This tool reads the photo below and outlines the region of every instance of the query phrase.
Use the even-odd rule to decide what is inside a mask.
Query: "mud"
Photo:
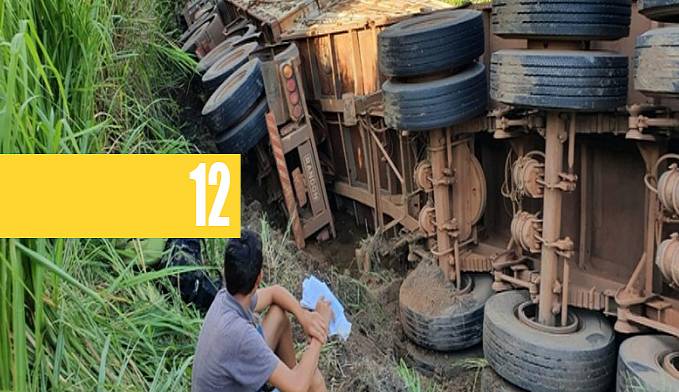
[[[408,343],[403,335],[399,320],[399,291],[404,273],[387,267],[386,262],[382,264],[376,263],[371,273],[362,273],[353,260],[355,249],[363,243],[361,229],[355,226],[352,219],[337,218],[339,239],[322,243],[309,242],[306,251],[298,251],[285,234],[285,226],[270,227],[261,220],[270,213],[262,203],[244,201],[243,226],[261,232],[265,242],[265,256],[264,279],[266,284],[279,284],[287,288],[298,298],[301,294],[301,281],[309,274],[313,274],[326,281],[345,306],[348,318],[353,324],[352,334],[346,343],[331,340],[324,348],[319,367],[323,373],[330,391],[410,391],[399,374],[399,365],[402,359],[408,367],[418,370],[423,389],[429,391],[478,391],[477,368],[470,369],[467,365],[459,366],[456,373],[426,371],[426,367],[413,361],[405,348]],[[304,349],[304,336],[298,324],[293,322],[298,352]],[[459,365],[458,359],[452,355],[449,359]],[[478,358],[477,352],[469,357]]]
[[[494,371],[490,367],[486,367],[481,373],[480,380],[480,392],[527,392],[522,389],[511,384],[503,379]]]
[[[444,281],[443,275],[440,269],[436,266],[427,262],[421,262],[407,277],[404,281],[401,290],[400,299],[401,305],[409,308],[418,313],[430,316],[435,316],[446,314],[449,310],[459,306],[465,306],[465,295],[455,295],[456,286],[450,282]]]
[[[443,380],[455,381],[459,390],[464,390],[473,391],[475,386],[479,384],[479,379],[480,371],[486,366],[481,345],[477,345],[471,348],[462,351],[445,353],[431,351],[421,348],[409,341],[405,340],[401,340],[398,344],[400,350],[400,354],[410,366],[416,369],[423,374],[432,377],[438,377]]]

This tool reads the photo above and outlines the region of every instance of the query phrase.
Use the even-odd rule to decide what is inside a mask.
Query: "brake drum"
[[[473,232],[472,228],[481,218],[485,209],[487,193],[485,176],[480,163],[471,150],[468,143],[462,143],[453,147],[453,167],[455,175],[455,182],[452,188],[452,199],[453,217],[455,217],[458,223],[459,233],[461,242],[470,238]]]

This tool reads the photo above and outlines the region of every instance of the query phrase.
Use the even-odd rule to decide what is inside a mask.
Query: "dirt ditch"
[[[280,205],[267,205],[262,195],[267,195],[253,175],[244,176],[242,210],[243,227],[260,232],[265,244],[265,283],[282,285],[301,298],[301,283],[306,276],[312,274],[327,282],[343,303],[353,326],[352,333],[347,342],[332,341],[324,347],[320,366],[331,391],[479,391],[479,377],[483,362],[480,347],[458,355],[440,355],[423,350],[412,350],[413,345],[404,338],[399,319],[399,290],[406,275],[415,266],[409,264],[403,249],[392,252],[393,242],[381,235],[367,232],[365,228],[358,226],[352,216],[342,211],[334,211],[338,237],[322,243],[309,241],[304,251],[297,250],[290,240],[284,213]],[[198,121],[200,114],[194,102],[200,98],[190,84],[182,92],[184,97],[179,99],[184,123],[183,133],[203,152],[214,152],[214,140],[207,128]],[[407,300],[418,301],[422,308],[434,312],[453,306],[456,300],[441,294],[450,290],[437,275],[438,269],[433,266],[424,270],[415,278],[435,283],[417,296],[410,296]],[[367,273],[360,271],[365,262],[356,258],[357,247],[370,261],[371,271]],[[253,174],[254,164],[244,157],[244,171]],[[299,325],[293,323],[298,342],[304,342],[304,337]],[[305,345],[301,343],[297,347],[300,354]]]
[[[464,296],[450,294],[456,289],[454,284],[445,280],[441,271],[438,267],[428,262],[423,262],[418,267],[412,271],[404,281],[401,291],[401,303],[411,309],[425,315],[432,316],[437,316],[456,306],[465,306]]]
[[[320,365],[331,391],[477,391],[482,355],[479,348],[462,356],[451,355],[434,358],[442,362],[433,369],[422,366],[421,354],[430,355],[425,349],[414,355],[408,351],[408,344],[402,333],[399,318],[399,289],[408,268],[406,258],[399,252],[395,260],[383,255],[379,263],[373,263],[373,270],[368,273],[361,272],[354,258],[358,246],[376,246],[381,249],[385,246],[382,238],[361,238],[366,234],[354,226],[352,220],[345,217],[338,219],[338,233],[342,233],[338,239],[322,243],[310,242],[306,251],[298,251],[292,244],[283,227],[272,227],[266,218],[267,214],[261,204],[256,201],[247,205],[243,212],[244,226],[262,233],[266,258],[265,279],[267,284],[281,284],[297,296],[301,296],[301,283],[306,276],[313,274],[327,282],[343,303],[353,326],[352,333],[347,342],[331,341],[324,349]],[[296,324],[297,342],[303,342],[304,336]],[[411,369],[417,369],[422,372],[403,373]],[[297,348],[300,352],[305,345],[299,344]],[[451,367],[455,369],[454,374],[448,371]]]

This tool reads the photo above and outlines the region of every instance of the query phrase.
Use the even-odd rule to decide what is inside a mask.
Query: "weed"
[[[177,110],[168,92],[190,73],[193,61],[169,42],[166,34],[171,27],[170,16],[175,10],[171,0],[143,0],[131,2],[107,0],[10,0],[0,3],[0,153],[178,153],[191,151],[189,145],[175,130]],[[137,270],[142,253],[124,253],[108,240],[2,239],[0,243],[0,390],[79,390],[140,389],[149,390],[186,389],[194,340],[200,324],[199,314],[184,306],[170,288],[161,293],[156,284],[167,280],[167,275],[181,272],[175,269],[159,274]]]
[[[406,387],[409,392],[442,392],[442,387],[431,380],[425,387],[423,382],[419,374],[413,369],[409,368],[403,359],[401,359],[398,366],[398,373],[405,383]]]

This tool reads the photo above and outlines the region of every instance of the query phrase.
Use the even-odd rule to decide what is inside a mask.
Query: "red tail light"
[[[304,111],[300,103],[301,98],[301,94],[298,90],[298,84],[296,79],[295,70],[291,63],[284,63],[279,67],[285,87],[289,113],[293,120],[297,121],[304,115]]]

